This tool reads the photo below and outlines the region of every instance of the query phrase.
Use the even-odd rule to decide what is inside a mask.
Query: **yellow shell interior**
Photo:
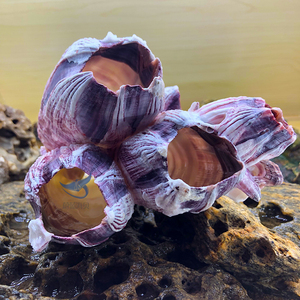
[[[115,92],[123,85],[129,84],[130,85],[139,85],[143,87],[139,74],[136,72],[129,66],[127,64],[97,55],[98,56],[92,56],[86,64],[82,71],[83,72],[88,71],[92,71],[95,79],[97,82],[104,85],[111,90]]]
[[[94,178],[78,168],[73,168],[71,169],[63,169],[56,173],[48,183],[41,187],[39,194],[41,200],[43,220],[46,230],[60,236],[68,236],[99,225],[105,216],[104,209],[107,206],[105,200],[101,192],[98,187],[94,182]]]
[[[215,184],[224,179],[231,176],[242,168],[242,166],[229,152],[223,151],[218,151],[217,146],[219,142],[215,139],[216,143],[207,141],[195,130],[191,128],[184,128],[179,130],[177,136],[169,143],[167,154],[168,170],[169,174],[172,179],[181,179],[190,186],[199,187]],[[206,133],[202,132],[204,136]]]

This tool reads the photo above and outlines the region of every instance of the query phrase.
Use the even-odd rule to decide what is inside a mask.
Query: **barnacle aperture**
[[[242,166],[233,155],[229,145],[223,138],[223,140],[194,126],[190,128],[183,128],[179,130],[175,138],[169,143],[167,156],[169,176],[173,179],[181,179],[190,186],[199,187],[207,186],[215,184],[222,180],[231,176],[236,172],[242,169]]]
[[[104,85],[113,91],[117,91],[123,85],[129,84],[130,85],[139,85],[143,87],[148,87],[154,78],[158,73],[159,63],[158,59],[151,60],[148,50],[137,43],[135,42],[122,45],[118,45],[108,48],[100,48],[87,62],[82,72],[88,71],[92,71],[95,79],[99,83]]]
[[[145,131],[127,139],[121,146],[117,154],[119,164],[131,187],[134,192],[134,200],[136,204],[143,205],[159,211],[169,216],[173,216],[181,213],[190,212],[197,213],[210,207],[216,199],[233,188],[245,173],[244,165],[237,155],[234,145],[225,138],[219,136],[198,119],[197,114],[178,110],[170,110],[161,114],[156,123]]]
[[[106,86],[113,91],[117,91],[121,86],[126,84],[133,85],[142,85],[139,75],[135,72],[127,65],[124,63],[119,62],[99,56],[93,56],[87,63],[82,72],[88,71],[92,71],[95,78],[97,82]]]
[[[125,227],[133,212],[133,201],[120,171],[116,164],[104,150],[94,145],[71,145],[63,147],[44,153],[39,157],[30,169],[25,178],[25,190],[27,198],[35,211],[36,219],[29,222],[29,239],[34,250],[40,251],[46,247],[50,240],[66,243],[80,244],[87,247],[93,246],[104,241],[115,232],[119,231]]]
[[[148,127],[165,107],[164,86],[161,62],[153,54],[147,46],[146,42],[136,36],[119,38],[110,33],[103,40],[99,40],[90,38],[78,40],[67,49],[53,71],[49,79],[44,92],[38,122],[38,134],[44,146],[49,150],[72,144],[100,144],[106,147],[113,147],[129,136]],[[177,87],[167,90],[167,108],[179,106],[179,92]]]
[[[94,182],[93,176],[87,174],[79,168],[73,168],[71,169],[63,169],[56,173],[51,180],[40,189],[39,196],[42,204],[41,208],[45,229],[57,235],[64,236],[69,236],[73,234],[99,225],[105,216],[104,209],[107,205],[103,196],[99,188]]]

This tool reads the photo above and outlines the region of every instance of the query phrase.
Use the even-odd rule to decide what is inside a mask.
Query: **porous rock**
[[[0,157],[5,163],[5,167],[1,161],[0,168],[8,169],[9,173],[9,178],[0,174],[0,181],[4,182],[9,180],[20,180],[24,178],[28,169],[38,156],[39,155],[39,151],[33,131],[32,125],[30,121],[21,110],[18,110],[0,103]]]
[[[256,299],[275,300],[300,298],[297,292],[297,278],[299,278],[299,248],[292,242],[279,236],[260,224],[259,220],[244,203],[236,204],[226,197],[219,198],[214,207],[203,213],[179,215],[171,218],[142,207],[136,207],[134,214],[125,229],[115,234],[106,242],[98,246],[90,248],[52,243],[42,253],[35,253],[29,244],[27,226],[29,219],[33,218],[33,213],[23,194],[23,182],[11,182],[0,186],[2,197],[0,205],[0,294],[6,299],[105,299],[109,300],[134,299],[184,300],[195,299]]]
[[[187,233],[187,240],[184,236],[186,228],[175,228],[175,232],[162,231],[155,226],[154,213],[147,217],[144,209],[136,210],[135,215],[128,226],[122,231],[114,235],[106,242],[96,247],[89,248],[51,243],[47,249],[40,253],[34,253],[28,242],[28,233],[27,226],[29,219],[34,216],[31,208],[24,198],[22,182],[13,182],[0,186],[3,199],[0,208],[1,213],[0,266],[0,287],[3,291],[3,295],[14,297],[10,299],[31,299],[30,294],[36,299],[136,299],[213,299],[250,299],[242,286],[233,276],[216,266],[210,266],[199,261],[194,265],[193,258],[186,257],[186,261],[176,258],[172,253],[177,251],[178,241],[183,239],[185,244],[191,241],[193,234]],[[152,237],[152,229],[160,231],[158,236]],[[177,219],[165,218],[173,226]],[[158,213],[158,218],[164,217]]]
[[[8,182],[9,180],[9,165],[7,160],[2,156],[0,156],[0,184],[5,183],[3,182]]]
[[[300,299],[300,250],[299,246],[284,236],[277,234],[261,224],[259,217],[254,215],[246,206],[234,203],[232,200],[226,197],[220,197],[213,207],[205,212],[197,218],[193,219],[197,233],[193,243],[194,247],[199,249],[196,251],[198,259],[202,259],[207,263],[217,264],[238,278],[248,290],[263,293],[269,293],[276,296],[295,297],[295,299]],[[277,193],[268,191],[279,201],[285,197],[287,202],[289,197],[287,192],[282,190],[289,185],[285,185],[277,188]],[[300,202],[300,198],[295,197],[298,207]],[[267,191],[263,198],[267,198]],[[266,199],[262,201],[261,207],[264,203]]]

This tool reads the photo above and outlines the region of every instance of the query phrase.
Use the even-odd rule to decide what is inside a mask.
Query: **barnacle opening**
[[[231,176],[235,173],[242,169],[242,163],[238,161],[235,155],[235,151],[232,145],[228,141],[213,134],[208,133],[195,126],[190,128],[184,128],[179,130],[175,138],[169,143],[167,155],[168,169],[169,174],[172,179],[181,179],[190,186],[199,187],[212,185]]]
[[[99,83],[104,85],[115,92],[123,85],[139,85],[145,88],[149,86],[155,76],[157,76],[160,70],[159,59],[152,59],[149,50],[143,46],[135,42],[124,45],[120,44],[107,48],[100,48],[87,62],[82,71],[92,71],[95,79]]]
[[[95,184],[93,176],[87,174],[79,168],[66,169],[64,168],[57,172],[49,182],[42,186],[39,192],[39,196],[41,201],[41,208],[43,221],[46,230],[60,236],[70,236],[79,232],[99,225],[105,216],[104,209],[106,206],[106,202],[98,186]]]

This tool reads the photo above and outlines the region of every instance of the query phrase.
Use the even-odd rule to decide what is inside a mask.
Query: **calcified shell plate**
[[[140,204],[171,216],[187,212],[197,213],[210,208],[216,199],[225,194],[237,201],[241,201],[249,197],[260,200],[260,189],[267,185],[274,185],[282,183],[282,175],[278,166],[269,160],[281,154],[296,138],[293,129],[284,121],[280,108],[272,108],[261,98],[238,97],[219,100],[199,108],[199,103],[193,103],[189,111],[181,111],[178,86],[164,87],[161,62],[153,54],[142,39],[136,36],[121,38],[109,33],[103,40],[89,38],[78,40],[66,50],[48,80],[42,100],[38,123],[38,134],[44,146],[41,150],[41,155],[29,170],[25,180],[25,194],[35,211],[36,219],[29,222],[29,239],[35,251],[42,251],[51,240],[63,243],[80,244],[87,247],[96,245],[104,241],[115,232],[125,227],[133,212],[133,204]]]
[[[71,144],[83,144],[90,143],[110,146],[122,141],[128,136],[144,129],[152,122],[159,112],[165,109],[164,88],[162,77],[162,67],[159,59],[154,56],[144,41],[136,36],[119,38],[110,33],[102,40],[88,38],[82,39],[76,42],[67,49],[51,75],[46,86],[39,115],[38,132],[41,141],[48,150]],[[167,91],[167,105],[173,106],[179,103],[178,88],[174,87]]]
[[[269,159],[279,156],[284,150],[296,140],[296,135],[291,126],[290,127],[284,119],[280,108],[273,108],[266,104],[264,99],[260,98],[242,97],[235,98],[228,98],[216,101],[203,106],[199,109],[196,103],[192,105],[190,111],[194,111],[200,118],[209,127],[221,137],[228,139],[237,149],[238,156],[244,163],[247,169],[246,174],[233,191],[227,195],[237,200],[243,201],[248,197],[258,201],[260,198],[260,190],[265,186],[271,186],[281,184],[283,180],[281,172],[278,166]]]
[[[263,186],[280,184],[282,180],[282,175],[278,166],[268,160],[279,155],[295,140],[295,135],[292,129],[283,119],[280,110],[276,108],[271,108],[260,98],[252,98],[242,97],[220,100],[200,108],[197,103],[193,104],[188,113],[180,110],[168,111],[160,114],[155,124],[147,130],[127,140],[121,145],[118,156],[123,172],[129,179],[129,183],[135,194],[134,202],[160,211],[169,216],[187,212],[199,212],[209,208],[219,196],[226,194],[237,201],[244,200],[249,196],[256,200],[260,200],[260,190]],[[211,115],[206,113],[211,110]]]
[[[66,243],[80,244],[84,246],[94,246],[104,241],[112,234],[123,229],[133,213],[133,201],[122,176],[118,168],[108,155],[97,147],[92,145],[70,145],[66,147],[61,147],[46,153],[39,158],[30,169],[25,179],[25,188],[26,196],[33,207],[37,219],[31,221],[29,225],[29,238],[34,250],[39,251],[46,247],[50,240]]]
[[[238,158],[235,148],[227,139],[218,137],[215,133],[207,132],[207,129],[196,114],[179,110],[164,112],[160,120],[147,130],[128,139],[121,146],[118,153],[119,163],[134,193],[134,202],[155,209],[169,216],[173,216],[185,212],[199,212],[210,207],[217,198],[233,189],[242,178],[246,171],[244,165]]]

